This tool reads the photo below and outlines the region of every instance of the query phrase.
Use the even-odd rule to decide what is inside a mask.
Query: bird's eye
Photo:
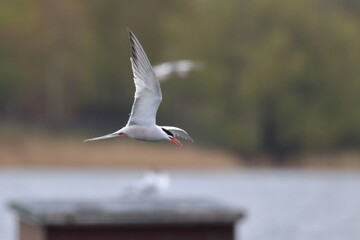
[[[122,132],[120,132],[119,135],[124,135],[124,133]]]

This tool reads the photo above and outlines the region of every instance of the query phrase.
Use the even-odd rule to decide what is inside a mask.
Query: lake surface
[[[360,239],[360,171],[326,171],[304,170],[242,170],[240,171],[209,171],[204,172],[196,171],[170,171],[172,182],[171,189],[163,196],[170,197],[208,198],[221,201],[245,209],[247,216],[238,228],[238,239],[247,240],[347,240]],[[0,174],[0,240],[16,240],[16,217],[7,205],[10,200],[17,199],[35,199],[39,200],[50,199],[106,199],[119,197],[127,185],[143,176],[143,171],[107,170],[37,170],[1,169]]]

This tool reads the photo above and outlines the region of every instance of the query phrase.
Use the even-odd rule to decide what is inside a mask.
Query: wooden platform
[[[166,240],[211,240],[230,240],[235,239],[235,223],[245,217],[242,210],[224,205],[213,201],[196,199],[157,199],[122,199],[107,201],[13,201],[10,206],[19,214],[19,240],[117,240],[139,240],[143,239]]]

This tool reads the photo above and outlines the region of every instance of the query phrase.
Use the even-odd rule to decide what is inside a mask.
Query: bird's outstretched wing
[[[133,33],[128,29],[131,45],[131,53],[132,55],[130,59],[131,62],[136,90],[135,92],[134,101],[128,123],[128,125],[138,125],[147,126],[156,124],[156,116],[157,110],[160,104],[162,99],[162,95],[160,86],[155,74],[149,61],[141,45]]]
[[[193,142],[193,140],[185,130],[175,127],[171,126],[161,126],[161,128],[163,128],[170,132],[176,137],[182,138],[190,142]]]

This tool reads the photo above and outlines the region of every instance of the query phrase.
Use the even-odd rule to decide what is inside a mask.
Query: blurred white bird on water
[[[155,169],[144,174],[143,177],[126,187],[123,193],[123,197],[153,197],[161,195],[169,189],[171,183],[169,174],[168,173],[158,169]]]
[[[180,61],[166,62],[153,66],[153,69],[157,78],[160,80],[158,81],[163,81],[167,80],[173,76],[175,76],[183,78],[187,76],[193,71],[196,71],[201,70],[204,68],[205,64],[201,62],[189,60],[178,60]]]

